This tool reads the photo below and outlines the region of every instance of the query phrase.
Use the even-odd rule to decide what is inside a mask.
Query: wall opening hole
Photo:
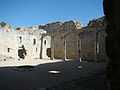
[[[33,45],[37,44],[36,43],[36,39],[33,39]]]
[[[46,39],[44,42],[44,45],[46,45]]]
[[[8,54],[10,52],[10,48],[8,48]]]
[[[22,37],[20,35],[19,40],[20,38],[20,43],[22,43]]]

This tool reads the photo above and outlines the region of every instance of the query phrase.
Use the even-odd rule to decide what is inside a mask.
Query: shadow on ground
[[[4,67],[0,68],[0,90],[106,90],[105,70],[106,65],[105,63],[89,62],[81,62],[81,63],[77,60],[73,60],[75,61],[63,62],[59,62],[46,64],[42,64],[37,66],[31,66],[13,67]]]

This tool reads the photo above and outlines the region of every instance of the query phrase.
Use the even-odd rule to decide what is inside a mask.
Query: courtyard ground
[[[1,67],[0,70],[0,90],[108,90],[106,89],[107,83],[106,85],[105,70],[106,65],[105,63],[87,62],[79,62],[79,60],[73,60],[71,61],[66,61],[68,62],[63,61],[51,63],[46,63],[31,67],[27,68],[28,69],[17,67],[19,66],[13,67]]]

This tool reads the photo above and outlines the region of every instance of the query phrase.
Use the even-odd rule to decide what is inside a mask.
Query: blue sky
[[[9,23],[15,26],[28,26],[40,24],[45,24],[51,22],[58,21],[75,20],[79,20],[81,24],[87,24],[89,20],[100,17],[104,15],[103,13],[103,9],[102,4],[103,0],[0,0],[0,21],[4,21]]]

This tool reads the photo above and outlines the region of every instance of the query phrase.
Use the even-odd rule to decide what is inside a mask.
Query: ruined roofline
[[[10,32],[14,31],[13,27],[9,24],[7,22],[1,21],[0,24],[0,32]]]
[[[72,23],[76,23],[80,21],[76,20],[67,20],[69,21],[60,22],[62,21],[53,22],[42,25],[40,26],[50,25],[55,24],[59,24],[63,25],[61,24]]]
[[[11,28],[11,25],[6,22],[2,21],[0,23],[0,27],[4,27],[7,26]]]
[[[86,27],[96,28],[99,27],[105,27],[106,22],[105,21],[105,17],[104,16],[96,19],[94,19],[90,20]]]
[[[48,23],[46,24],[41,24],[29,26],[25,27],[27,26],[21,26],[15,27],[15,30],[19,30],[23,29],[21,30],[26,29],[30,29],[34,27],[38,27],[39,29],[39,26],[43,27],[56,24],[63,25],[68,23],[72,23],[77,24],[75,23],[79,21],[73,20],[68,20],[70,21],[60,22],[60,21]],[[6,24],[7,25],[12,26],[10,25],[9,24],[5,22]]]
[[[75,29],[79,30],[83,28],[90,26],[88,25],[84,27],[80,25],[82,24],[80,24],[79,20],[69,20],[67,21],[63,21],[65,22],[59,21],[53,22],[45,24],[41,24],[29,26],[30,27],[22,26],[16,27],[15,30],[19,30],[23,29],[21,30],[26,29],[31,29],[32,31],[33,28],[40,29],[44,29],[45,30],[47,26],[51,25],[52,28],[52,24],[54,26],[58,25],[59,26],[63,26],[67,24],[72,23],[78,28]],[[94,19],[90,20],[88,24],[89,24],[91,20],[91,22],[94,21],[98,21],[96,22],[100,21],[103,21],[104,20],[104,16],[101,17],[96,19]],[[10,25],[8,23],[5,24]]]
[[[89,23],[90,22],[95,22],[93,21],[98,22],[103,22],[105,20],[105,16],[104,16],[94,19],[89,20],[88,25]]]
[[[62,24],[64,22],[56,21],[58,22],[53,22],[45,24],[46,25],[58,24]]]

